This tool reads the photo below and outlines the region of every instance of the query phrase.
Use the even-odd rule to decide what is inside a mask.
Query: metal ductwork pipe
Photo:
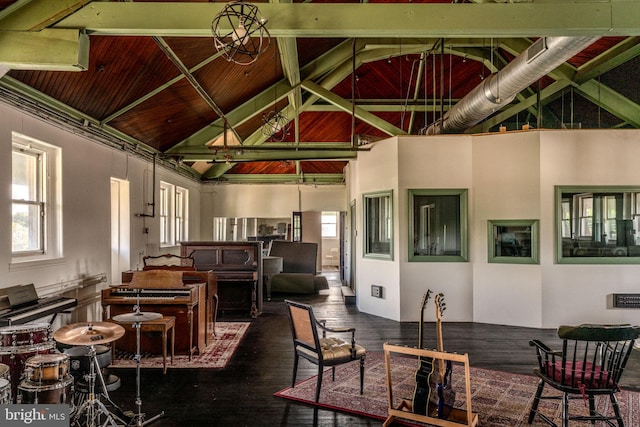
[[[491,75],[475,88],[455,105],[444,115],[443,119],[431,125],[427,130],[426,134],[454,133],[461,133],[483,120],[512,101],[517,94],[599,39],[599,37],[544,37],[539,39],[500,71]]]

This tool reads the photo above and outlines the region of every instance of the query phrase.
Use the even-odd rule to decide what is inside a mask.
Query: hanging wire
[[[277,91],[278,84],[277,61],[276,53],[274,48],[273,60],[274,62],[274,103],[273,110],[263,116],[262,134],[266,136],[273,141],[277,141],[282,142],[289,133],[290,121],[286,115],[279,110],[277,104],[278,100]]]

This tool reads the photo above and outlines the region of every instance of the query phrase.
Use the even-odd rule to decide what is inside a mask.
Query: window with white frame
[[[61,149],[51,145],[14,132],[12,138],[12,262],[34,261],[62,257],[61,168]]]
[[[188,220],[188,190],[181,187],[176,187],[175,200],[176,200],[175,207],[175,220],[176,242],[187,241],[188,239],[187,229]]]
[[[323,238],[333,238],[337,237],[337,229],[338,223],[337,225],[338,212],[332,211],[322,212],[321,218],[322,224],[321,223],[322,235]]]
[[[159,205],[160,229],[160,243],[161,247],[174,246],[179,242],[188,240],[187,232],[188,228],[188,190],[184,188],[165,182],[161,181],[160,186]]]

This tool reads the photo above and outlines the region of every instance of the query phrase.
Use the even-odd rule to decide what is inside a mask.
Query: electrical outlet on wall
[[[371,295],[374,297],[379,298],[383,298],[383,287],[380,285],[371,285]]]

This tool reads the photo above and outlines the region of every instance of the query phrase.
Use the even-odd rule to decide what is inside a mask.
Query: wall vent
[[[613,307],[622,308],[640,308],[640,294],[634,293],[626,293],[624,294],[613,294]]]

